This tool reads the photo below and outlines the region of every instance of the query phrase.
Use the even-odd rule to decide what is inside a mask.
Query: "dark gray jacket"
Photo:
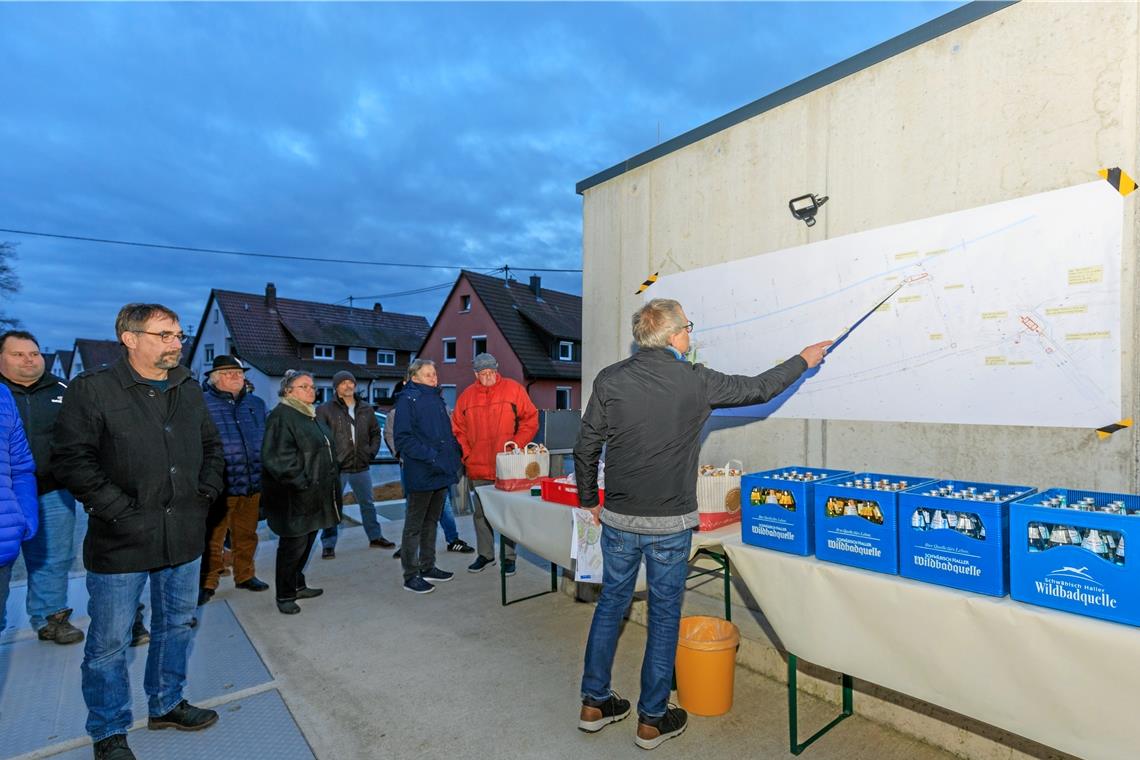
[[[605,509],[616,513],[640,516],[680,516],[695,511],[700,432],[712,409],[759,404],[774,398],[795,382],[808,367],[799,354],[755,377],[728,375],[678,359],[669,348],[640,350],[632,357],[604,368],[594,380],[592,395],[582,419],[579,438],[573,453],[580,506],[597,506],[597,466],[603,446],[607,444]]]
[[[358,398],[354,408],[354,415],[350,415],[344,401],[337,397],[316,408],[316,417],[333,433],[335,449],[339,459],[338,464],[341,472],[355,473],[367,470],[378,451],[381,443],[381,431],[372,406]]]

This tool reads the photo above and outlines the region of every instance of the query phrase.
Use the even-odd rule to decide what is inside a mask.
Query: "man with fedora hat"
[[[264,591],[270,586],[255,576],[254,556],[258,545],[257,527],[259,515],[261,484],[261,451],[267,411],[264,401],[246,390],[245,365],[233,355],[219,355],[214,358],[203,385],[207,409],[220,434],[225,462],[224,491],[212,508],[208,524],[207,545],[202,566],[199,605],[208,602],[217,589],[223,569],[223,545],[228,531],[233,555],[233,574],[236,587],[252,591]]]

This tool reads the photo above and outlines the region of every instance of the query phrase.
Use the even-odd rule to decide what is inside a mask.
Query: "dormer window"
[[[377,351],[377,365],[386,366],[394,366],[396,362],[396,354],[394,351],[379,349]]]
[[[323,345],[319,344],[313,346],[313,358],[316,360],[334,360],[334,347],[331,345]]]
[[[558,357],[560,361],[573,361],[573,351],[574,343],[570,341],[559,341],[559,352]]]

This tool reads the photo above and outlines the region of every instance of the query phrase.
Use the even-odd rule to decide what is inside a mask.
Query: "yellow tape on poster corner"
[[[639,295],[642,293],[657,281],[659,272],[655,272],[647,278],[639,287],[635,292],[635,295]]]
[[[1111,434],[1123,429],[1130,427],[1132,424],[1132,418],[1128,418],[1118,422],[1099,428],[1095,431],[1099,439],[1103,440],[1108,438]]]
[[[1127,196],[1138,188],[1136,181],[1118,167],[1113,167],[1099,170],[1097,174],[1103,178],[1115,189],[1123,196]]]

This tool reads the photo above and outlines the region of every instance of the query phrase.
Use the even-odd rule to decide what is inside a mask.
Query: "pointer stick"
[[[840,336],[835,339],[832,344],[827,350],[827,354],[833,352],[838,346],[843,341],[872,314],[898,292],[905,284],[906,284],[905,280],[897,286],[879,302],[862,316],[851,326],[842,332]]]

